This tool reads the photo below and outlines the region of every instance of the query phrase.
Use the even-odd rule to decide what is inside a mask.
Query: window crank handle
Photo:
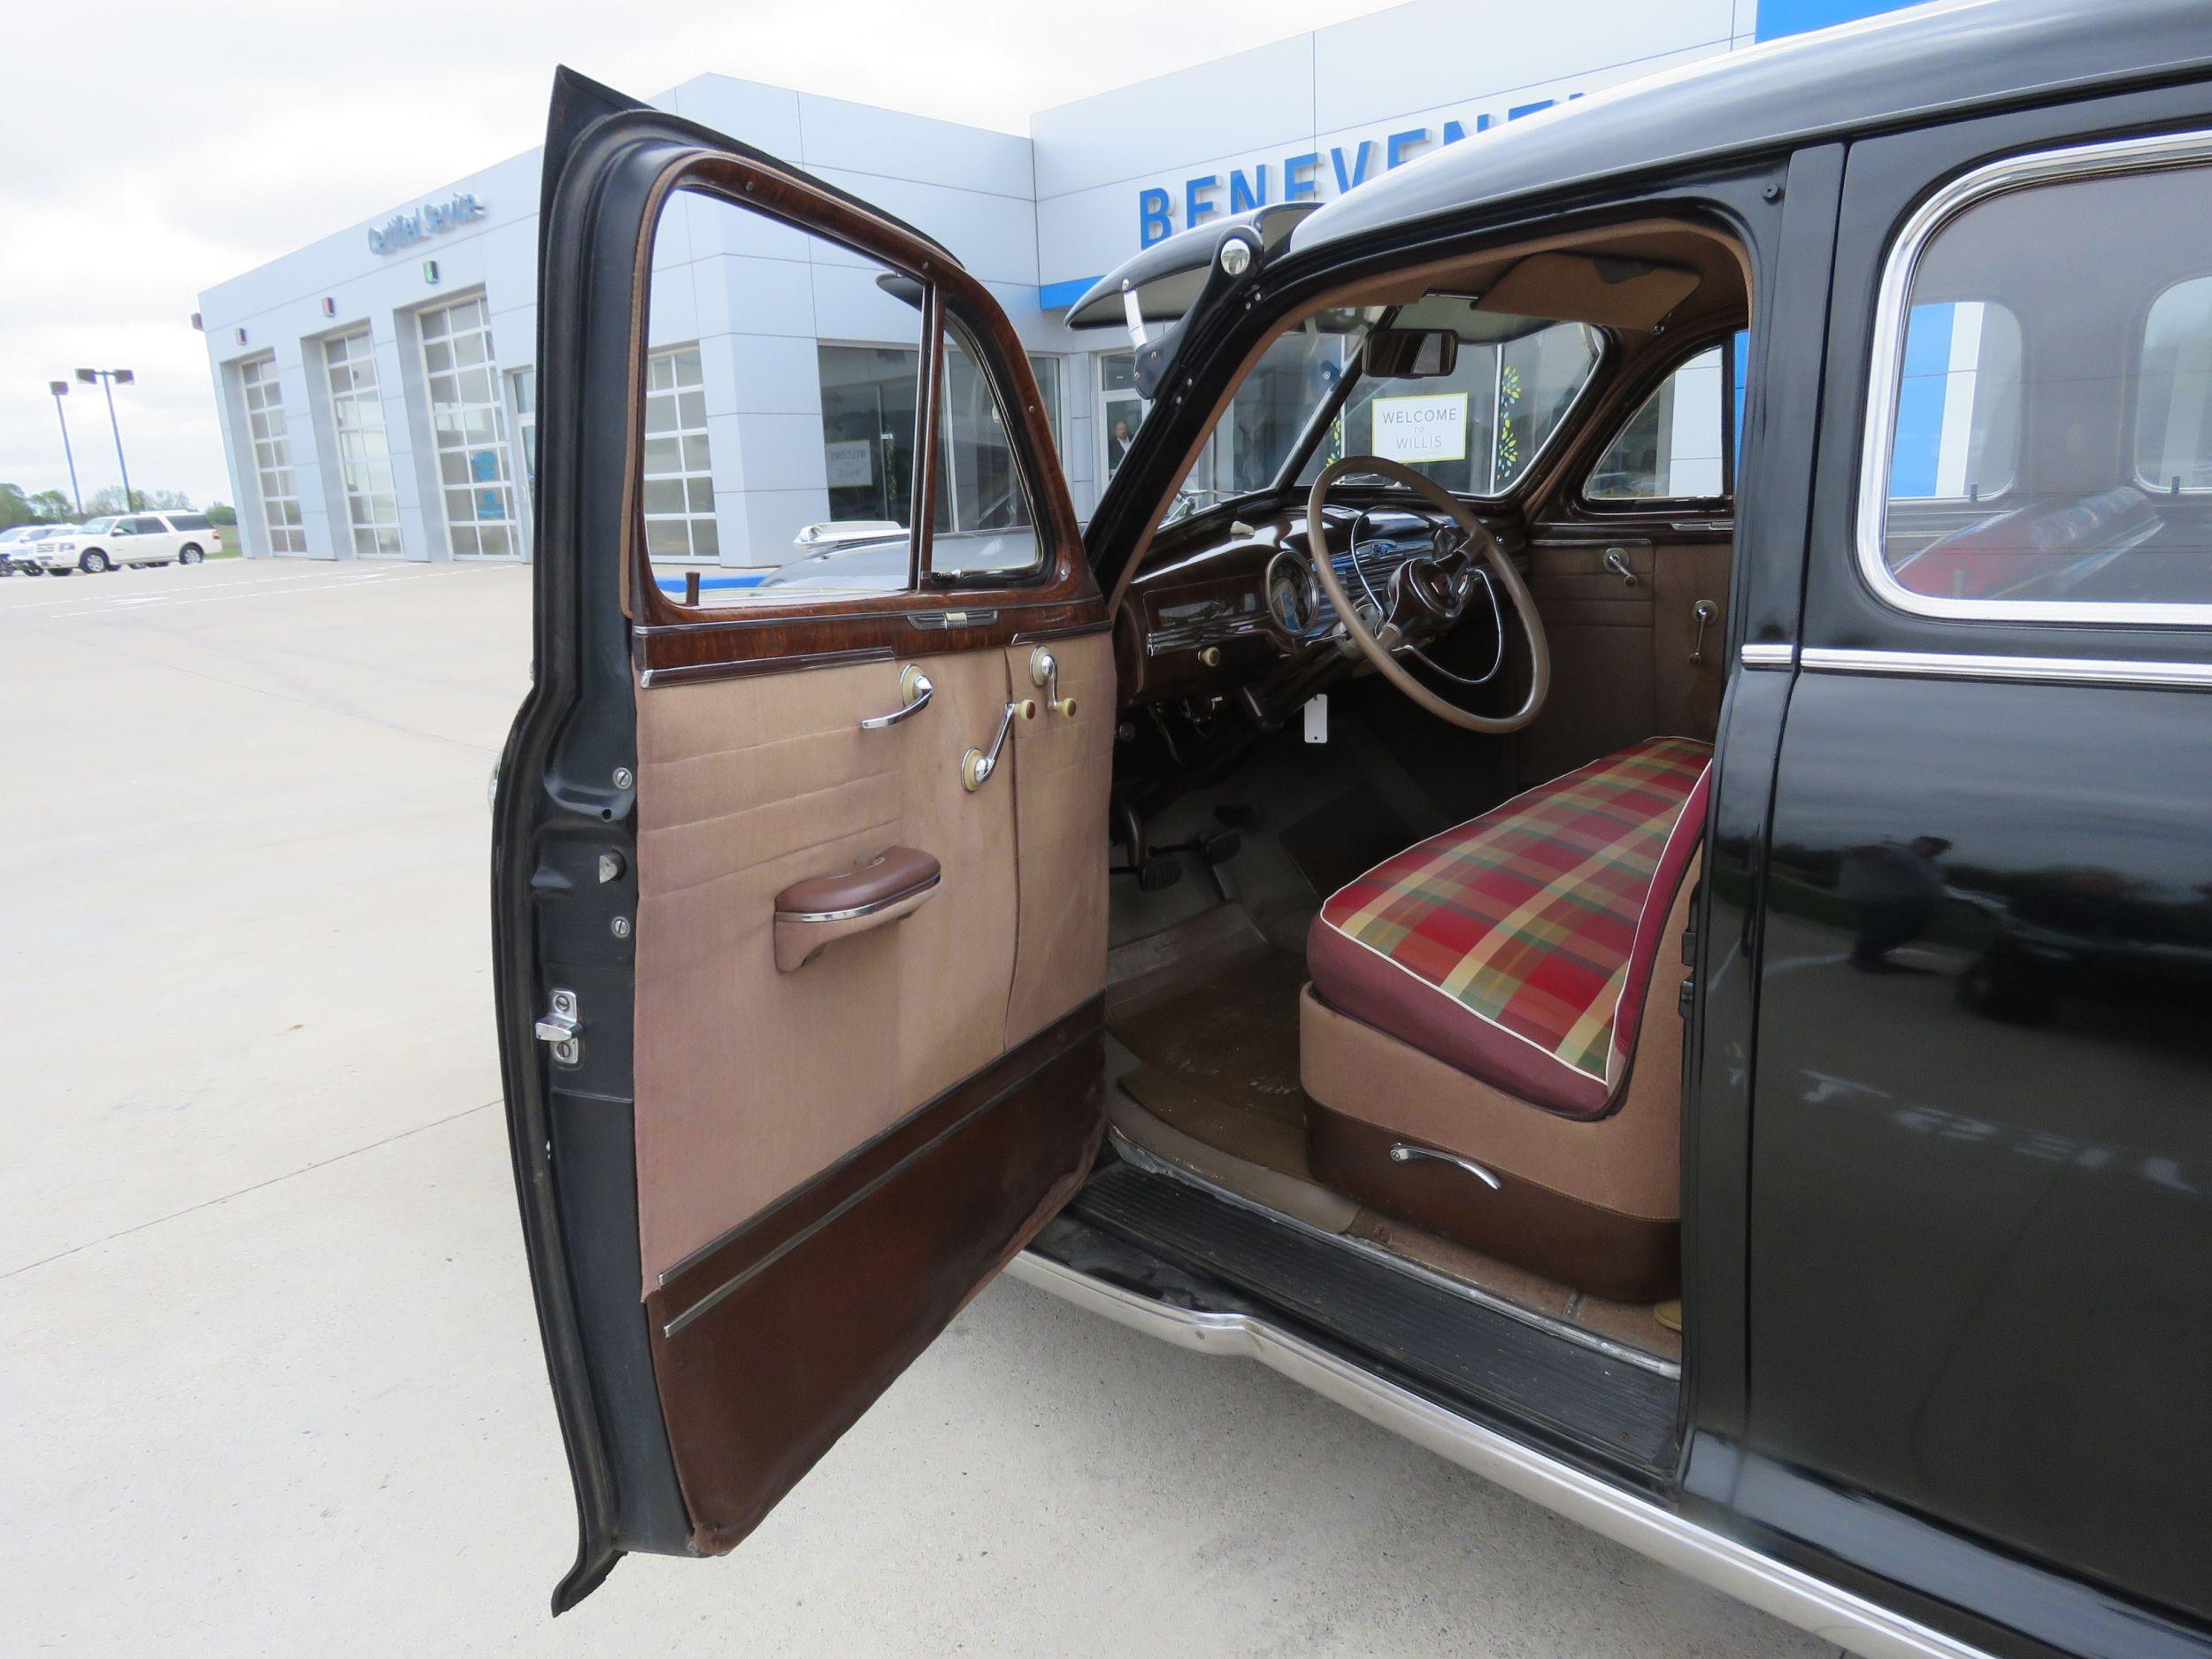
[[[1714,621],[1717,614],[1717,604],[1710,599],[1699,599],[1692,607],[1696,624],[1693,649],[1688,660],[1694,664],[1703,661],[1703,641],[1708,625]]]

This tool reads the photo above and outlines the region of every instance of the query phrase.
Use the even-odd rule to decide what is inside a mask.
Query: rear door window
[[[1858,532],[1861,570],[1889,603],[1923,614],[2027,620],[2212,621],[2212,254],[2200,228],[2212,211],[2212,138],[2103,145],[1994,165],[1942,194],[1901,234],[1883,287]],[[2176,145],[2193,152],[2175,165]]]

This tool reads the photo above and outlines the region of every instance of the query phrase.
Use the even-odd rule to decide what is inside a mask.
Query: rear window
[[[180,531],[194,531],[212,529],[211,521],[204,515],[193,513],[172,514],[169,521],[173,528]]]

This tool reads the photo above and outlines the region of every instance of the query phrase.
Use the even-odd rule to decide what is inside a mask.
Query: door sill
[[[1599,1355],[1679,1382],[1681,1364],[1528,1307],[1347,1233],[1334,1233],[1221,1187],[1199,1172],[1135,1144],[1113,1126],[1108,1133],[1117,1156],[1145,1171],[1185,1183],[1225,1202],[1250,1211],[1331,1246],[1417,1279],[1450,1294],[1502,1314],[1548,1334],[1587,1348]]]
[[[1252,1359],[1394,1433],[1646,1556],[1867,1659],[1992,1659],[1985,1653],[1803,1572],[1593,1473],[1467,1417],[1348,1361],[1254,1313],[1199,1310],[1169,1304],[1056,1262],[1032,1248],[1009,1263],[1010,1276],[1121,1325],[1193,1351]]]

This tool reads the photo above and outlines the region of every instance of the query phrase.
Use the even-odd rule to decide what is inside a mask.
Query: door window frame
[[[1741,437],[1738,412],[1748,372],[1748,324],[1703,337],[1672,358],[1623,403],[1625,412],[1609,428],[1601,442],[1593,446],[1572,486],[1575,509],[1594,518],[1634,517],[1651,514],[1732,514],[1738,490]],[[1721,441],[1722,494],[1709,496],[1655,495],[1638,497],[1594,496],[1589,483],[1631,424],[1676,374],[1708,350],[1719,351],[1722,373]],[[1745,339],[1747,364],[1740,380],[1733,342],[1740,334]]]
[[[757,638],[763,621],[845,621],[906,614],[914,628],[965,627],[957,642],[977,643],[979,626],[1006,632],[1018,621],[1018,611],[1053,611],[1095,592],[1040,390],[1021,342],[983,285],[935,243],[856,199],[762,159],[733,152],[692,152],[669,165],[652,186],[646,218],[648,248],[672,194],[681,188],[848,249],[917,285],[922,348],[907,582],[899,589],[700,610],[680,605],[660,590],[652,573],[635,485],[642,458],[642,422],[631,421],[625,462],[633,488],[625,572],[634,629],[646,645],[648,684],[657,672],[709,672],[710,665],[689,660],[697,648],[661,647],[660,637],[741,627]],[[1008,438],[1036,520],[1042,557],[1034,570],[932,580],[930,557],[940,485],[949,329],[956,326],[969,342],[1009,419]],[[642,406],[649,351],[645,295],[641,291],[629,349],[634,398]],[[964,610],[961,601],[1002,600],[989,609]],[[663,653],[687,660],[655,663]]]
[[[2145,172],[2212,166],[2212,130],[2200,130],[2035,150],[1970,168],[1939,188],[1904,220],[1881,265],[1873,325],[1852,534],[1859,577],[1879,602],[1893,610],[1931,619],[1966,622],[2199,626],[2212,622],[2212,603],[1955,598],[1915,592],[1898,580],[1889,566],[1885,540],[1892,459],[1912,291],[1921,256],[1936,235],[1978,204],[2016,190]]]

